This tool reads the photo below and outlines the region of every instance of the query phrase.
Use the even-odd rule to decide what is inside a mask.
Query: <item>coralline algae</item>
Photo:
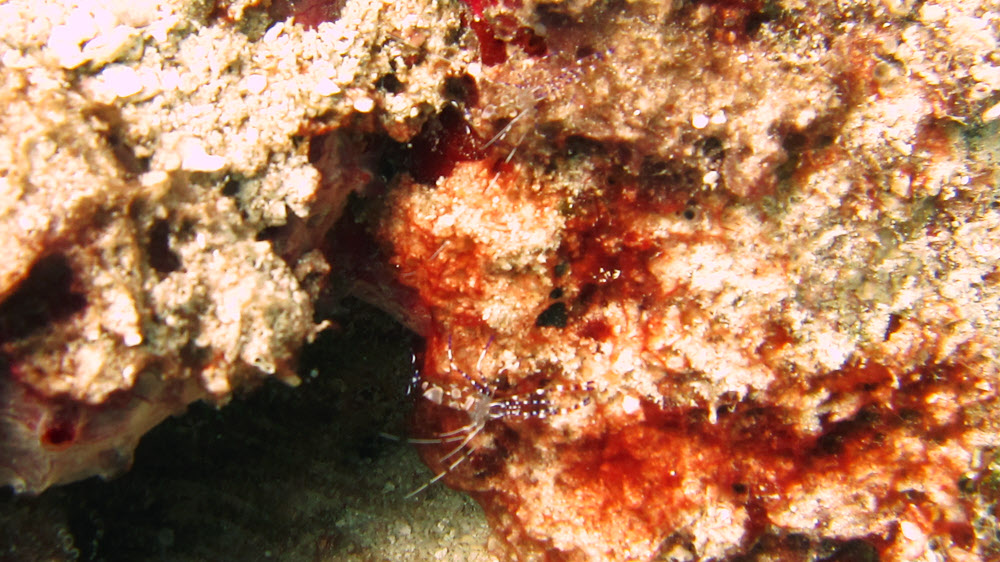
[[[997,184],[998,7],[988,2],[472,2],[468,4],[336,2],[168,4],[141,17],[119,10],[70,7],[39,26],[15,26],[4,31],[4,79],[3,224],[8,260],[0,269],[4,374],[5,479],[31,489],[125,466],[136,439],[158,420],[200,396],[224,401],[232,390],[270,373],[291,379],[296,349],[316,331],[311,314],[330,270],[426,337],[422,382],[450,397],[417,402],[412,436],[433,439],[481,419],[482,396],[546,397],[553,415],[531,415],[523,404],[478,426],[455,465],[455,441],[421,445],[425,459],[447,484],[470,492],[486,509],[504,554],[513,559],[583,560],[723,559],[749,555],[786,559],[989,560],[999,551],[993,522],[1000,301]],[[32,295],[46,263],[54,267],[58,298],[25,313],[14,295]],[[27,22],[31,6],[14,2],[3,9]],[[333,226],[351,192],[359,193],[348,218]],[[306,27],[272,20],[301,15]]]

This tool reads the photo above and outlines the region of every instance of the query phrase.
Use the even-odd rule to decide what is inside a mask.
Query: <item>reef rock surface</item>
[[[882,2],[715,1],[671,2],[293,2],[161,3],[139,15],[117,3],[55,3],[38,19],[39,3],[11,1],[0,8],[0,21],[21,22],[1,30],[0,226],[5,260],[0,266],[0,480],[25,491],[125,467],[140,434],[197,398],[224,401],[234,389],[273,374],[293,382],[296,351],[317,330],[313,313],[328,271],[351,278],[355,292],[388,309],[426,338],[413,431],[429,465],[447,484],[471,492],[492,519],[499,552],[512,559],[583,560],[875,560],[988,560],[1000,555],[996,524],[1000,313],[1000,204],[996,196],[1000,117],[1000,5],[990,1]],[[335,228],[350,192],[363,195]]]
[[[275,20],[255,6],[216,6],[203,2],[14,2],[0,5],[0,131],[0,388],[0,482],[29,493],[92,475],[112,475],[128,467],[136,442],[148,429],[198,398],[224,403],[234,390],[273,375],[295,384],[295,355],[315,333],[314,302],[331,266],[315,247],[340,214],[348,194],[371,178],[340,158],[352,133],[334,133],[315,139],[311,156],[309,138],[357,119],[357,132],[373,126],[376,88],[369,76],[386,72],[388,57],[371,54],[380,37],[378,18],[393,11],[379,3],[356,2],[343,6],[344,18],[315,30]],[[440,97],[429,85],[382,114],[405,135],[405,121],[431,111]],[[399,2],[397,8],[411,14],[420,10]]]
[[[472,492],[517,560],[718,560],[750,554],[771,559],[987,560],[999,555],[992,510],[998,403],[1000,208],[997,199],[998,6],[989,3],[793,2],[592,3],[471,5],[482,13],[480,34],[495,39],[471,75],[478,87],[461,107],[469,129],[447,141],[483,149],[489,157],[455,155],[450,169],[401,177],[391,193],[381,231],[400,282],[416,291],[430,321],[424,372],[424,402],[416,414],[418,436],[442,442],[423,446],[428,463],[450,484]]]

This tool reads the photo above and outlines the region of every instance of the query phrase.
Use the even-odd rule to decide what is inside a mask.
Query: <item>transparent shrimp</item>
[[[450,371],[460,374],[469,387],[446,393],[440,386],[419,382],[419,375],[414,376],[411,389],[422,387],[422,398],[447,407],[465,412],[468,420],[465,424],[455,429],[439,433],[427,438],[406,438],[406,442],[418,445],[431,445],[454,444],[439,460],[447,464],[428,481],[408,494],[407,498],[413,497],[445,477],[473,455],[479,447],[474,441],[485,429],[490,421],[508,418],[534,418],[543,419],[551,416],[565,414],[587,405],[591,402],[590,394],[594,388],[593,382],[572,385],[561,384],[524,393],[499,396],[495,383],[485,382],[482,376],[482,363],[492,343],[492,337],[480,354],[476,364],[477,377],[472,376],[456,364],[450,338],[447,353]],[[584,396],[566,405],[555,405],[550,398],[553,394],[580,394]],[[386,437],[399,440],[394,436],[382,434]]]

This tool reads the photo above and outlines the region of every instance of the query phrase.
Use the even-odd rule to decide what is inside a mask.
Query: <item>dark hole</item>
[[[319,164],[325,153],[327,141],[331,134],[321,134],[315,136],[310,139],[307,153],[309,162],[315,165]]]
[[[738,482],[732,484],[732,490],[737,494],[746,494],[748,490],[746,484]]]
[[[699,140],[696,144],[704,156],[711,161],[717,161],[724,156],[724,146],[722,140],[714,136],[710,136]]]
[[[547,308],[537,317],[535,327],[546,327],[565,328],[568,320],[568,311],[564,302],[555,302]]]
[[[575,52],[575,56],[578,61],[596,54],[597,51],[590,45],[582,45],[577,48]]]
[[[276,225],[272,226],[269,226],[262,229],[256,234],[255,239],[258,241],[265,241],[272,242],[272,244],[278,245],[288,230],[287,225]]]
[[[546,28],[553,29],[562,28],[570,26],[575,20],[563,10],[567,8],[556,1],[537,4],[535,9],[538,19]]]
[[[184,366],[199,369],[203,368],[207,363],[211,357],[209,350],[207,348],[199,347],[192,339],[187,342],[181,347],[179,355]]]
[[[782,139],[782,148],[789,152],[799,152],[808,147],[808,138],[805,134],[797,132],[790,132]]]
[[[921,416],[920,412],[912,408],[902,408],[898,411],[898,415],[906,424],[914,424],[920,421],[922,416]]]
[[[527,55],[537,58],[546,55],[548,51],[547,43],[545,39],[534,32],[534,30],[528,27],[520,27],[515,33],[512,42],[523,50]]]
[[[806,552],[811,548],[812,544],[808,536],[800,533],[792,533],[783,538],[782,543],[795,552]]]
[[[52,445],[59,445],[72,442],[76,435],[76,429],[74,423],[69,420],[60,420],[47,427],[42,437],[43,444]]]
[[[874,546],[861,539],[853,539],[841,544],[837,546],[833,553],[829,556],[821,559],[821,562],[877,562],[879,558],[878,552]]]
[[[234,179],[228,179],[225,183],[221,191],[222,195],[229,197],[234,197],[239,193],[240,189],[240,182]],[[312,148],[312,143],[309,147]]]
[[[478,479],[484,479],[489,478],[501,473],[507,465],[507,461],[511,452],[502,440],[497,440],[495,449],[472,456],[472,467],[474,476]]]
[[[820,454],[827,455],[835,455],[841,453],[843,446],[843,435],[839,433],[827,433],[820,437],[817,442],[817,447]]]
[[[969,494],[974,493],[976,490],[977,484],[975,480],[967,476],[963,476],[958,479],[957,486],[961,493]]]
[[[598,154],[607,154],[607,150],[603,143],[585,136],[579,135],[570,135],[564,140],[566,153],[571,157],[579,155],[584,156]]]
[[[448,29],[445,34],[445,40],[446,44],[451,46],[459,44],[465,34],[465,29],[462,27],[454,27]]]
[[[27,277],[13,294],[8,297],[0,306],[0,343],[24,338],[51,324],[67,318],[83,309],[86,305],[86,297],[81,293],[74,291],[74,273],[67,258],[61,254],[53,254],[38,261],[31,269]]]
[[[170,247],[170,226],[168,221],[164,219],[160,219],[155,221],[149,232],[149,240],[147,248],[149,263],[153,269],[162,274],[168,274],[181,268],[181,261],[179,257]]]
[[[910,489],[906,489],[899,492],[900,497],[902,497],[906,501],[910,503],[920,503],[928,501],[927,494],[918,490]]]
[[[549,293],[549,298],[554,300],[562,298],[564,295],[564,290],[560,287],[556,287]]]
[[[479,100],[478,88],[475,79],[466,73],[462,75],[449,77],[445,80],[444,91],[446,98],[453,101],[471,106],[475,106]]]
[[[683,210],[683,217],[688,220],[692,220],[695,218],[696,214],[694,210],[690,208]]]
[[[411,160],[410,151],[412,147],[402,143],[398,143],[390,139],[384,144],[373,149],[372,153],[377,155],[372,166],[375,176],[372,186],[389,184],[397,175],[409,169]],[[355,200],[351,197],[356,194],[352,192],[349,196],[349,203]],[[343,216],[355,216],[346,211]]]
[[[754,12],[747,16],[744,22],[744,28],[745,34],[752,39],[759,31],[764,24],[768,23],[772,19],[771,15],[765,12]]]
[[[884,338],[884,341],[886,341],[895,333],[900,329],[901,325],[901,319],[899,315],[895,314],[891,314],[888,321],[886,331]]]
[[[114,131],[104,136],[115,158],[121,167],[125,172],[126,177],[133,178],[149,170],[149,158],[144,158],[137,157],[131,145],[127,143],[120,131]]]
[[[410,172],[416,182],[433,185],[440,177],[450,174],[458,162],[476,160],[482,158],[483,141],[470,126],[459,109],[450,103],[442,111],[438,117],[427,122],[422,130],[409,144],[410,151],[406,154]]]
[[[875,408],[869,407],[863,407],[858,413],[856,417],[858,423],[863,426],[873,426],[881,420],[881,415]]]
[[[398,94],[404,91],[404,86],[400,80],[394,75],[396,74],[385,74],[378,78],[375,83],[376,87],[391,94]]]
[[[651,203],[676,204],[681,197],[686,201],[689,194],[701,186],[701,178],[705,175],[696,168],[678,160],[661,160],[645,159],[642,164],[638,178],[639,185],[643,187],[648,196]]]

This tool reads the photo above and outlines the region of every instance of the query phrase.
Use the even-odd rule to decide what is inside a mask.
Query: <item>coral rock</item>
[[[221,402],[267,375],[291,381],[298,347],[315,333],[313,313],[327,273],[353,274],[355,291],[391,310],[427,339],[413,429],[426,461],[447,484],[472,492],[487,511],[503,554],[515,560],[699,560],[753,557],[788,560],[990,560],[1000,552],[996,531],[1000,304],[1000,213],[996,199],[1000,83],[997,5],[978,0],[604,2],[299,0],[156,3],[142,9],[50,2],[44,18],[34,17],[37,2],[17,0],[0,5],[0,92],[0,373],[0,481],[26,491],[126,467],[139,435],[199,397]],[[352,192],[363,193],[350,220],[334,225]]]
[[[275,7],[275,16],[287,17],[297,9],[315,12],[310,29],[270,19],[253,2],[211,3],[176,0],[138,8],[124,3],[10,2],[0,7],[5,25],[0,32],[0,130],[0,309],[0,483],[28,493],[92,475],[112,475],[129,466],[133,446],[150,427],[199,398],[223,404],[235,390],[252,387],[268,375],[296,384],[295,363],[299,348],[315,334],[314,304],[331,266],[316,248],[343,210],[348,195],[371,179],[355,151],[343,148],[375,122],[354,126],[359,106],[372,111],[380,95],[367,76],[389,74],[389,53],[373,58],[371,44],[380,41],[382,4],[362,1],[344,3],[288,2]],[[442,102],[434,87],[416,84],[408,97],[395,97],[381,113],[402,139],[420,130],[414,117]],[[434,63],[412,72],[435,74]],[[303,135],[315,137],[313,153]],[[395,10],[415,12],[402,2]]]
[[[477,69],[477,95],[463,107],[474,136],[492,140],[490,158],[439,150],[441,176],[403,175],[390,198],[380,231],[400,283],[415,290],[432,319],[422,374],[424,394],[413,419],[427,462],[449,484],[469,491],[483,504],[511,558],[561,560],[724,559],[753,551],[786,559],[879,557],[886,560],[989,559],[997,546],[981,524],[987,514],[960,489],[960,481],[989,478],[988,451],[997,444],[999,214],[995,206],[995,125],[971,125],[988,103],[971,102],[996,87],[953,78],[933,51],[941,47],[968,66],[985,65],[996,40],[996,13],[973,3],[919,9],[925,20],[902,22],[898,6],[856,3],[849,14],[822,3],[698,2],[679,8],[642,2],[613,6],[582,3],[479,6],[507,47],[505,60]],[[523,48],[499,27],[542,29],[547,55]]]

